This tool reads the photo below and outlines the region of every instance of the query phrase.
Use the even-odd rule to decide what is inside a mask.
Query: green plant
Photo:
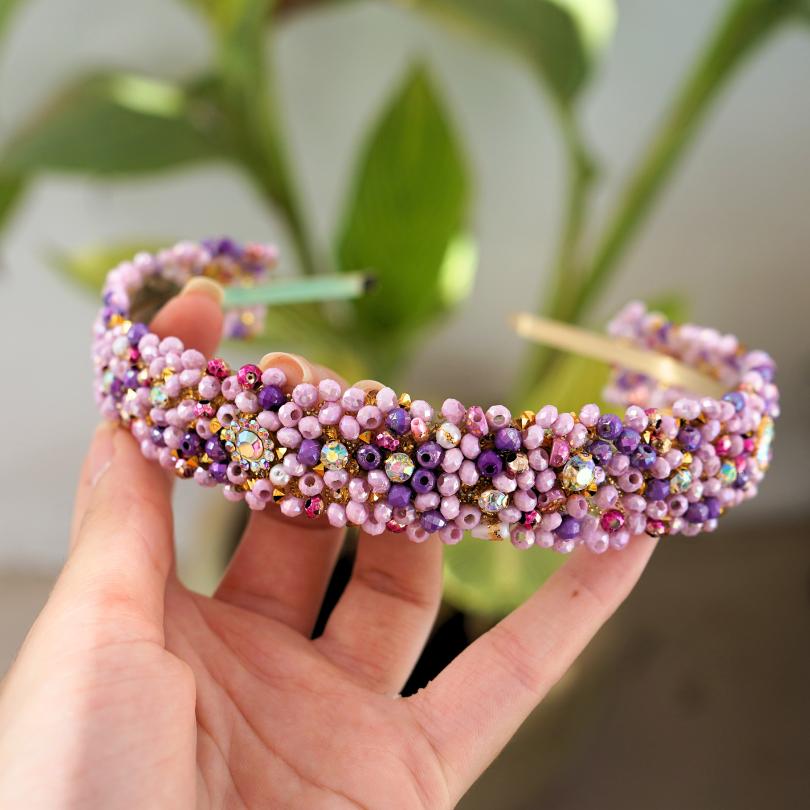
[[[0,227],[7,221],[32,178],[45,171],[120,178],[147,175],[192,163],[223,161],[238,167],[287,229],[300,274],[372,268],[380,282],[377,292],[344,308],[311,305],[279,308],[265,339],[312,353],[350,378],[374,376],[393,381],[410,349],[438,317],[470,293],[476,265],[475,240],[468,221],[473,185],[461,142],[427,67],[412,65],[363,141],[335,234],[328,245],[317,244],[297,186],[274,76],[274,32],[294,10],[325,5],[327,0],[183,0],[206,19],[215,45],[213,62],[203,74],[183,83],[102,69],[56,92],[51,102],[0,147]],[[810,21],[809,0],[732,0],[626,180],[601,230],[591,221],[590,202],[599,179],[596,159],[581,130],[577,105],[613,31],[616,11],[611,0],[401,0],[400,4],[467,33],[488,38],[522,60],[542,88],[564,145],[568,178],[557,249],[538,310],[551,318],[584,322],[597,295],[617,272],[622,258],[723,87],[742,63],[777,30],[793,20]],[[531,591],[559,561],[552,553],[518,555],[492,544],[472,541],[447,550],[448,598],[482,613],[500,613]],[[564,359],[541,347],[528,347],[512,400],[518,408],[551,399],[567,406],[597,398],[604,370],[582,359]],[[130,248],[117,245],[58,259],[71,275],[96,289],[110,263]],[[0,0],[0,31],[2,35],[21,0]]]

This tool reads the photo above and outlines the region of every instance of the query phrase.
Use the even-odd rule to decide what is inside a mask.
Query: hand
[[[418,695],[397,697],[422,649],[435,617],[441,594],[441,544],[434,538],[420,545],[390,534],[360,537],[353,574],[321,637],[309,638],[344,534],[321,521],[283,520],[274,508],[252,514],[237,551],[213,599],[191,592],[178,581],[173,563],[171,481],[159,466],[143,458],[129,433],[105,424],[96,433],[78,491],[70,556],[49,600],[30,633],[0,692],[0,806],[6,810],[45,808],[342,808],[448,808],[455,804],[629,592],[653,550],[653,540],[639,536],[621,553],[577,553],[528,601],[472,644]],[[218,304],[198,288],[171,301],[156,318],[154,329],[210,353],[221,322]],[[321,377],[328,372],[286,355],[286,367],[293,382]]]

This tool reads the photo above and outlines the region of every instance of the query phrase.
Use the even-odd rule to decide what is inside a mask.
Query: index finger
[[[655,541],[646,535],[633,538],[626,549],[597,556],[582,547],[528,600],[473,643],[430,684],[407,701],[442,763],[453,763],[445,774],[452,792],[459,797],[499,753],[525,719],[569,667],[635,585],[655,546]]]

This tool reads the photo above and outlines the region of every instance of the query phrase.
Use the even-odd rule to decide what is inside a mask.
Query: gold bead
[[[406,393],[402,393],[398,399],[398,403],[401,407],[406,408],[410,408],[412,400],[410,394]]]

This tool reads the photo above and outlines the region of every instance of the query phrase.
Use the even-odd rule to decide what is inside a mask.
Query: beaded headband
[[[770,460],[774,421],[779,411],[773,360],[762,351],[743,351],[735,337],[691,325],[677,325],[633,302],[610,325],[610,339],[522,314],[514,324],[522,335],[604,359],[616,365],[605,396],[626,408],[623,418],[588,403],[577,413],[559,412],[552,404],[514,416],[505,406],[469,407],[448,398],[437,412],[427,403],[386,387],[370,392],[329,380],[288,388],[284,371],[248,364],[234,370],[221,358],[208,359],[175,337],[160,338],[145,325],[158,306],[194,276],[206,276],[226,286],[226,336],[247,338],[261,330],[267,302],[307,297],[305,282],[258,284],[277,261],[275,248],[254,244],[239,246],[225,239],[181,244],[153,255],[142,253],[112,270],[107,277],[93,342],[97,401],[103,416],[129,427],[146,457],[204,486],[222,485],[225,497],[258,511],[275,502],[286,516],[325,517],[333,526],[356,525],[370,533],[401,532],[418,542],[437,532],[443,543],[457,543],[468,529],[475,537],[510,540],[519,549],[535,545],[568,552],[581,543],[595,552],[624,547],[632,534],[644,532],[655,536],[713,531],[722,512],[754,496]],[[331,297],[357,295],[364,281],[351,276],[321,282]]]

